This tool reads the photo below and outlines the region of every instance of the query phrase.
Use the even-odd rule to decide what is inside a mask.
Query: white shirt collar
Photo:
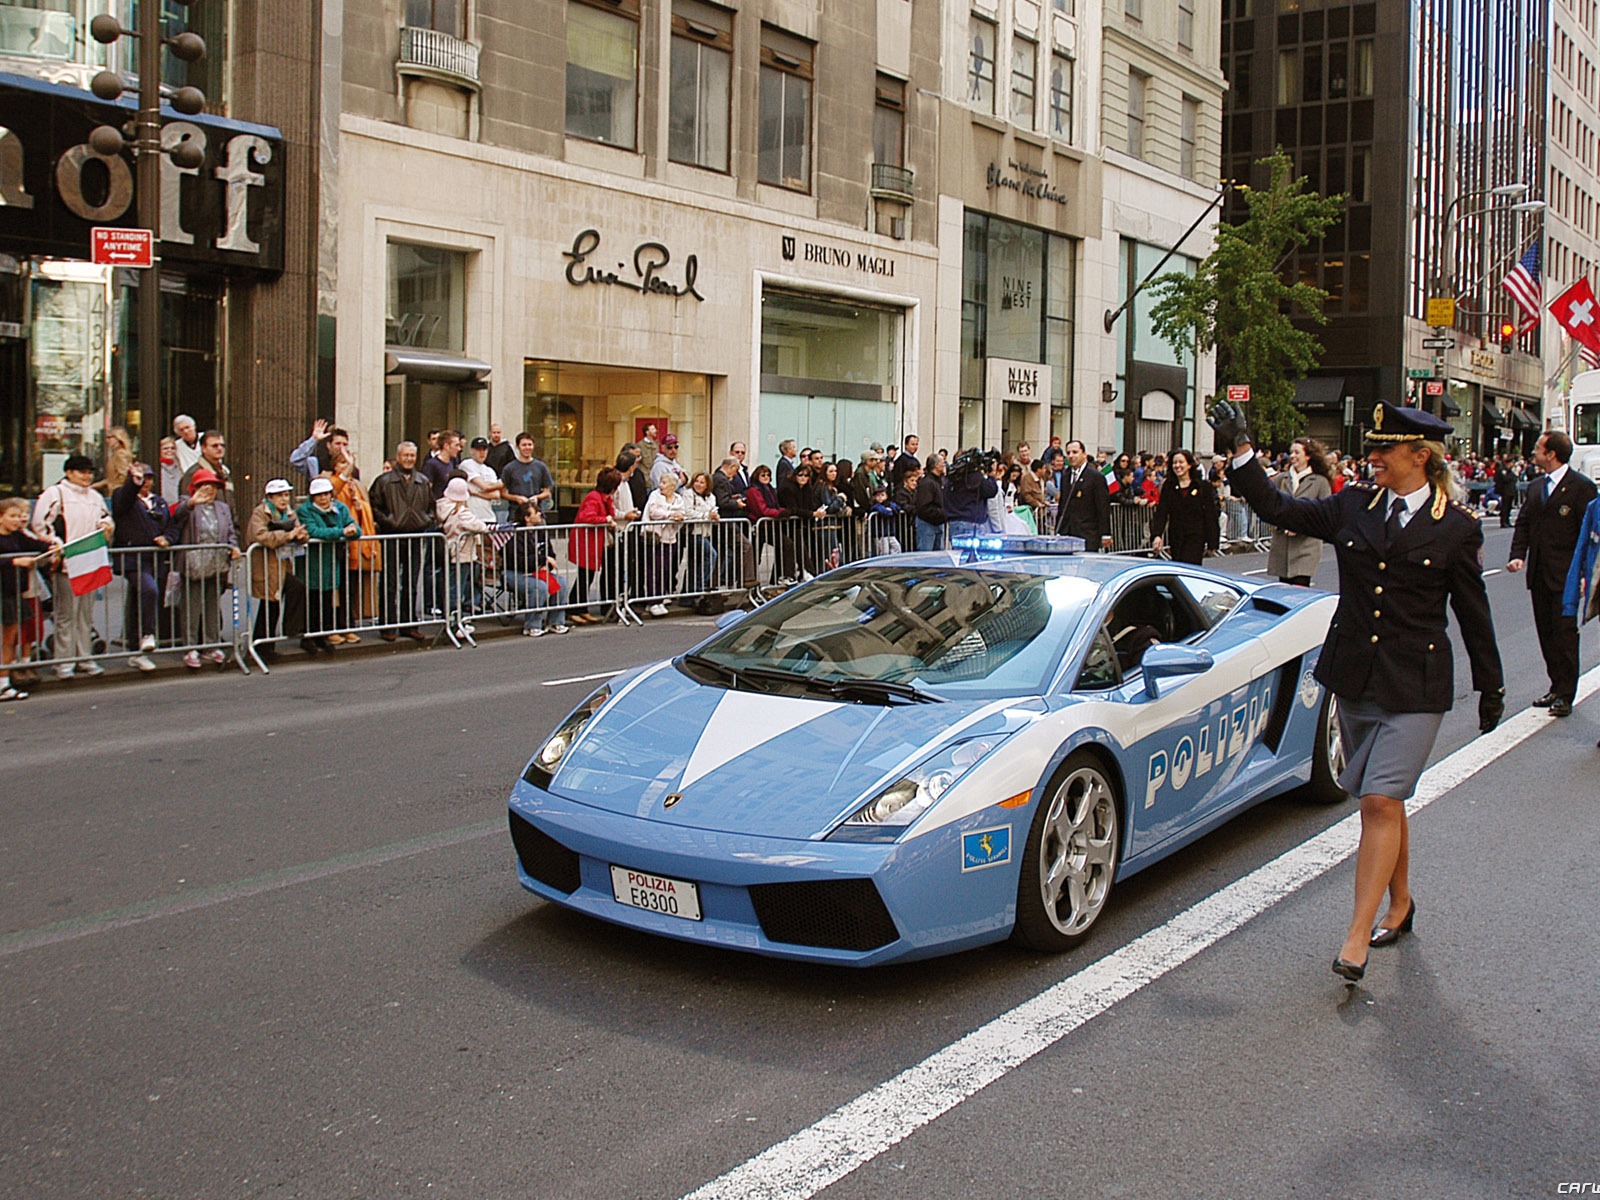
[[[1553,492],[1563,479],[1568,469],[1569,464],[1559,464],[1555,469],[1548,473],[1548,491]]]
[[[1427,500],[1430,494],[1430,486],[1426,483],[1409,494],[1399,495],[1391,489],[1386,489],[1385,504],[1385,511],[1391,509],[1395,498],[1402,499],[1406,506],[1406,514],[1408,519],[1418,511]]]

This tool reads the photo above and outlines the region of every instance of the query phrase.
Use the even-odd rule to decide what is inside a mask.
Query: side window
[[[1212,581],[1193,578],[1183,578],[1179,582],[1200,609],[1206,630],[1212,628],[1230,613],[1242,601],[1243,593],[1228,585]]]
[[[1119,664],[1124,673],[1137,669],[1146,650],[1156,644],[1180,642],[1202,630],[1198,620],[1187,603],[1178,596],[1175,581],[1163,579],[1137,584],[1116,601],[1106,623]]]
[[[1097,690],[1117,686],[1121,681],[1122,675],[1116,651],[1113,646],[1108,628],[1103,624],[1087,652],[1077,685],[1078,690]]]

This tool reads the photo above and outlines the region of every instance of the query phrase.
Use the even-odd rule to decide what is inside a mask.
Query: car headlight
[[[573,745],[589,722],[611,697],[610,685],[606,685],[597,690],[573,711],[539,749],[524,772],[523,780],[540,787],[547,788]]]
[[[881,790],[841,824],[835,833],[853,840],[892,840],[926,811],[973,767],[1005,741],[1003,736],[990,735],[957,742],[936,753]]]

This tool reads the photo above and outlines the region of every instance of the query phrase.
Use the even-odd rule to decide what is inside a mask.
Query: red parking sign
[[[132,268],[149,268],[153,266],[153,231],[143,229],[108,227],[95,227],[91,229],[92,247],[92,262],[96,265]]]
[[[1427,380],[1424,384],[1424,394],[1430,396],[1439,396],[1444,394],[1445,390],[1445,381],[1441,380]]]
[[[1250,398],[1250,385],[1228,385],[1226,391],[1228,401],[1236,403],[1248,402]]]

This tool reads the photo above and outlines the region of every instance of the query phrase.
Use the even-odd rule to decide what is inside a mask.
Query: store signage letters
[[[857,249],[847,244],[832,244],[802,241],[791,235],[782,235],[782,255],[784,260],[838,267],[882,278],[893,278],[895,274],[895,260],[886,256],[874,255]]]
[[[590,284],[617,286],[643,294],[669,296],[677,299],[686,295],[703,302],[704,298],[695,288],[698,271],[697,255],[690,254],[683,260],[682,284],[672,284],[660,274],[672,261],[672,255],[666,246],[658,242],[642,242],[635,247],[631,261],[631,277],[629,263],[618,262],[615,271],[591,265],[589,260],[600,248],[601,236],[596,229],[585,229],[575,237],[571,249],[562,253],[569,261],[565,274],[569,283],[575,286]]]
[[[88,134],[96,125],[121,125],[131,111],[59,88],[41,88],[0,81],[0,109],[7,121],[0,129],[0,238],[31,253],[67,258],[89,258],[92,227],[133,227],[136,200],[134,171],[129,154],[103,155],[88,145]],[[168,120],[161,130],[165,148],[187,142],[205,156],[201,166],[184,168],[162,156],[161,257],[167,265],[200,264],[237,270],[278,272],[282,270],[285,179],[277,131],[202,116],[193,120]]]
[[[1027,198],[1048,201],[1064,206],[1068,203],[1068,197],[1053,186],[1046,171],[1021,163],[1014,159],[1007,159],[1004,168],[993,162],[988,165],[986,181],[987,191],[1012,190]]]
[[[988,358],[986,362],[986,397],[991,400],[1042,403],[1050,394],[1051,382],[1051,368],[1047,365],[1019,360]]]

